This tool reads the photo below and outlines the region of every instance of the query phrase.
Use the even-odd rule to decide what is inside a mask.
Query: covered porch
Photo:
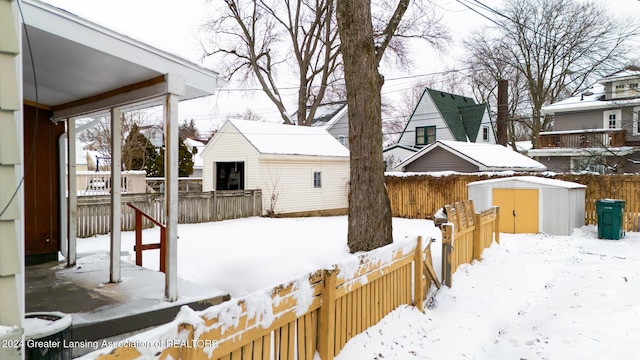
[[[11,41],[0,41],[0,45],[17,51],[16,61],[1,64],[17,73],[17,99],[22,105],[16,112],[16,124],[4,123],[0,143],[3,150],[15,143],[21,159],[16,166],[16,181],[3,181],[4,193],[0,193],[0,208],[8,199],[7,211],[0,220],[15,221],[17,231],[15,239],[18,258],[25,261],[13,274],[8,273],[6,280],[16,279],[17,291],[3,292],[0,326],[22,325],[16,319],[24,318],[25,311],[65,311],[65,292],[69,293],[68,299],[78,309],[101,311],[104,305],[131,304],[127,297],[132,283],[141,276],[152,286],[145,288],[145,296],[164,304],[139,309],[142,314],[153,308],[169,307],[194,301],[220,301],[224,294],[208,291],[196,291],[196,295],[179,292],[182,283],[177,275],[178,136],[179,102],[211,95],[224,83],[215,72],[81,18],[63,10],[35,0],[8,1],[0,5],[1,31],[17,38],[18,47],[13,49]],[[76,189],[75,141],[67,141],[67,150],[57,148],[61,138],[74,139],[80,127],[76,119],[109,116],[111,134],[120,134],[120,119],[123,112],[158,106],[162,108],[166,151],[165,162],[165,207],[164,212],[167,237],[165,273],[148,275],[148,271],[123,262],[121,258],[120,234],[121,224],[121,149],[123,139],[119,136],[111,136],[111,248],[108,256],[93,263],[92,282],[82,281],[81,273],[88,273],[86,266],[82,271],[76,250],[76,230],[77,192],[65,189]],[[12,99],[10,82],[3,82],[0,91],[0,100]],[[117,299],[95,291],[106,289],[123,297]],[[57,292],[62,292],[59,300],[42,301]],[[7,102],[0,102],[0,110],[10,109]],[[59,252],[65,257],[62,263],[57,261]],[[9,196],[16,189],[15,201]],[[64,171],[69,175],[66,185]],[[71,285],[78,291],[68,290]],[[0,229],[10,231],[11,226]],[[66,285],[58,288],[60,281]]]

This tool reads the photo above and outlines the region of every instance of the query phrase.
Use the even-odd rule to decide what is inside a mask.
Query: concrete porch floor
[[[26,312],[47,312],[56,311],[72,315],[72,340],[77,341],[90,341],[108,338],[169,322],[174,319],[181,306],[186,305],[195,310],[201,310],[229,299],[228,294],[216,289],[208,289],[183,279],[179,279],[178,290],[179,299],[175,302],[164,301],[164,274],[123,261],[121,269],[122,281],[118,283],[109,283],[109,257],[105,252],[79,258],[75,267],[67,268],[65,262],[53,262],[26,267],[25,288]]]

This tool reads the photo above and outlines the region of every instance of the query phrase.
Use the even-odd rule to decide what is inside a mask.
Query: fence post
[[[414,267],[414,304],[420,312],[424,312],[423,303],[424,299],[423,278],[423,264],[422,237],[418,236],[415,250]]]
[[[446,286],[451,287],[452,283],[452,263],[453,241],[453,224],[447,223],[442,225],[442,272],[443,282]]]
[[[496,214],[496,218],[495,220],[493,229],[495,237],[495,240],[497,244],[500,244],[500,215],[499,208],[498,206],[494,206],[494,207]]]
[[[481,221],[481,217],[480,213],[474,213],[475,220],[474,218],[475,224],[475,228],[473,232],[473,259],[479,261],[480,261],[483,250],[482,242]]]
[[[324,271],[324,284],[322,292],[322,302],[320,310],[318,348],[321,360],[334,360],[335,324],[335,318],[336,314],[335,305],[336,279],[337,271],[335,270],[330,270]]]

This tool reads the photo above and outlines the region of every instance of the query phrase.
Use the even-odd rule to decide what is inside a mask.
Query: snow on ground
[[[330,217],[288,218],[265,218],[257,217],[198,224],[179,224],[178,229],[178,276],[187,280],[225,291],[234,297],[240,297],[260,289],[271,288],[317,270],[330,267],[350,256],[346,244],[347,216]],[[394,218],[394,238],[399,239],[421,235],[424,239],[432,237],[438,240],[432,244],[433,248],[440,248],[441,233],[430,220]],[[109,251],[109,235],[102,235],[78,240],[77,249],[79,254]],[[129,252],[128,261],[135,262],[134,244],[135,232],[122,232],[122,251]],[[143,266],[157,270],[159,265],[159,250],[148,250],[143,252]],[[159,228],[143,230],[143,243],[159,242]],[[440,269],[440,256],[438,251],[434,256],[434,269]]]
[[[366,359],[594,359],[628,359],[637,357],[637,337],[640,332],[640,265],[640,233],[629,233],[621,240],[598,240],[596,227],[587,226],[575,231],[572,236],[553,236],[542,234],[501,234],[501,245],[494,244],[484,252],[482,261],[460,267],[453,278],[453,287],[438,289],[424,314],[409,306],[402,306],[385,317],[381,322],[350,341],[338,356],[337,360]],[[349,257],[346,247],[346,217],[273,219],[254,218],[203,224],[179,226],[179,276],[227,290],[236,297],[298,278],[302,274],[339,262]],[[411,235],[434,236],[439,241],[432,244],[436,271],[439,267],[440,233],[429,220],[394,219],[395,238]],[[79,252],[108,249],[108,236],[79,240]],[[133,233],[123,233],[123,250],[132,251]],[[157,230],[146,230],[147,241],[157,239]],[[145,254],[145,261],[157,263],[157,254]]]
[[[462,266],[454,275],[452,288],[440,289],[423,315],[411,306],[398,308],[379,323],[350,341],[336,359],[555,359],[624,359],[637,358],[637,338],[640,333],[640,265],[640,233],[629,233],[620,241],[598,240],[596,227],[583,227],[570,236],[552,236],[541,234],[501,234],[502,245],[495,244],[484,252],[482,262]]]

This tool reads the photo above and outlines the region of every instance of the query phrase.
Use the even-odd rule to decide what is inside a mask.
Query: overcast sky
[[[161,49],[178,55],[206,67],[217,70],[215,64],[210,61],[202,61],[202,51],[198,39],[198,28],[213,14],[212,6],[209,1],[200,0],[45,0],[44,1]],[[463,39],[469,32],[491,24],[488,20],[470,10],[455,0],[436,0],[437,6],[452,34],[452,42],[447,53],[437,53],[430,51],[420,54],[411,75],[419,76],[455,67],[454,60],[461,55],[460,45]],[[228,113],[243,112],[243,108],[250,105],[253,111],[263,115],[263,118],[279,118],[274,106],[264,99],[260,91],[252,91],[252,97],[236,90],[238,85],[231,83],[228,88],[214,97],[193,101],[189,104],[181,105],[180,118],[193,118],[198,121],[198,128],[206,131],[217,125],[217,120],[225,118]],[[615,14],[640,16],[640,0],[596,0],[608,4]],[[416,79],[390,80],[395,76],[385,74],[387,79],[383,93],[393,94],[410,86]],[[496,8],[501,4],[502,0],[482,0],[484,4]]]

